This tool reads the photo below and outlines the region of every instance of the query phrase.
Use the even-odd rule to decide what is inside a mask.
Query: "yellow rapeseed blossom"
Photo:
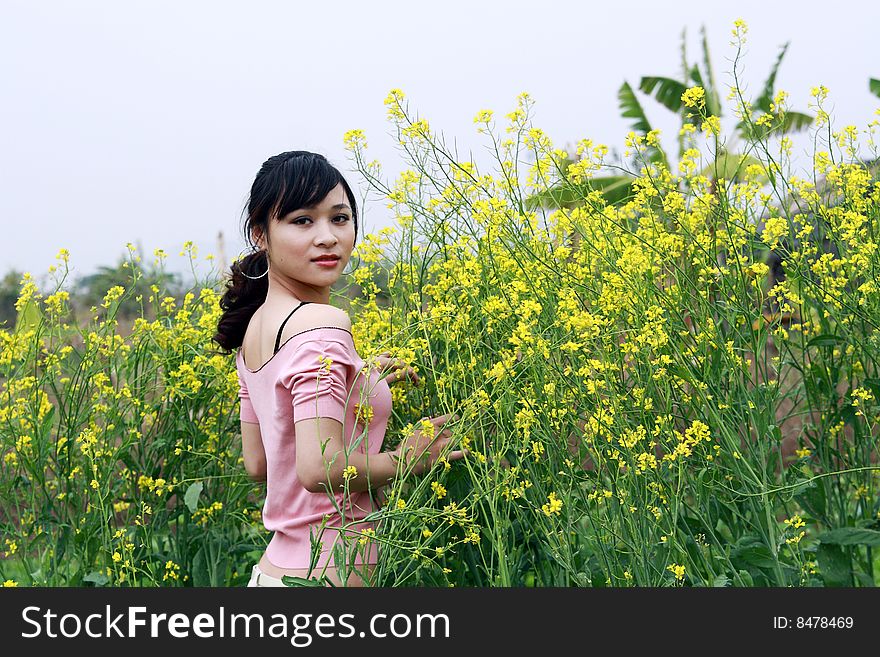
[[[369,541],[375,537],[375,530],[371,528],[361,530],[361,537],[358,542],[361,546],[366,545]]]
[[[163,581],[172,580],[178,580],[179,576],[180,566],[174,562],[168,559],[165,564],[165,571],[163,575]]]
[[[443,485],[436,481],[431,483],[431,488],[435,495],[437,499],[441,499],[447,495],[447,491]]]
[[[762,239],[768,245],[770,249],[776,249],[780,238],[789,234],[789,225],[787,220],[782,217],[772,217],[766,220],[764,229],[762,233]]]
[[[667,570],[671,571],[675,577],[676,580],[679,581],[683,580],[685,573],[685,566],[677,564],[670,564],[667,568]]]
[[[359,129],[354,129],[346,132],[343,137],[343,141],[346,149],[348,150],[355,151],[363,149],[367,147],[366,137],[363,131]]]
[[[343,477],[346,482],[358,476],[357,468],[353,465],[348,465],[343,471]]]
[[[785,524],[795,529],[805,526],[805,522],[803,520],[800,516],[796,514],[789,518],[784,520]]]
[[[738,19],[734,21],[734,27],[732,31],[732,34],[735,40],[735,44],[743,45],[745,42],[745,37],[748,32],[748,27],[746,23],[743,19]]]
[[[705,105],[705,92],[703,88],[699,86],[695,86],[686,90],[681,97],[682,102],[688,107],[702,109]]]
[[[548,502],[542,506],[542,511],[547,516],[560,515],[563,503],[557,496],[555,492],[551,492],[548,496]]]
[[[493,110],[480,110],[475,116],[473,120],[475,124],[479,123],[484,124],[491,122],[493,117]]]

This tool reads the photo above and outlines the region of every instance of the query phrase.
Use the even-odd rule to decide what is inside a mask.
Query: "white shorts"
[[[249,582],[248,582],[247,587],[284,587],[286,586],[281,579],[268,575],[261,571],[258,565],[253,565],[252,574]]]

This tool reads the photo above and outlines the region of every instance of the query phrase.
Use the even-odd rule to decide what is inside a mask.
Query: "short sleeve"
[[[247,385],[242,376],[241,370],[237,367],[239,386],[240,412],[240,420],[245,422],[258,423],[259,421],[249,396]]]
[[[340,341],[325,339],[307,340],[295,350],[282,383],[290,390],[294,422],[315,417],[323,417],[335,419],[344,424],[349,394],[347,381],[349,373],[353,365],[353,358],[349,347]]]

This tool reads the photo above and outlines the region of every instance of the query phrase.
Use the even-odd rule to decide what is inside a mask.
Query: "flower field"
[[[394,383],[394,413],[385,442],[391,448],[425,416],[458,414],[451,427],[469,456],[419,476],[402,474],[383,494],[375,533],[350,535],[351,548],[378,541],[381,559],[371,578],[380,586],[875,586],[880,578],[880,497],[878,489],[880,197],[875,136],[878,123],[836,130],[827,112],[828,90],[813,89],[809,128],[815,147],[807,171],[795,169],[785,92],[751,104],[735,85],[722,103],[707,85],[690,85],[678,97],[683,106],[678,161],[666,154],[659,131],[633,129],[626,141],[625,164],[612,163],[607,147],[583,138],[569,154],[533,124],[534,103],[526,93],[502,120],[485,109],[474,120],[492,158],[488,164],[463,160],[394,89],[385,102],[406,170],[388,182],[358,129],[344,135],[353,164],[397,221],[358,242],[351,277],[358,293],[336,299],[353,317],[355,342],[364,358],[387,350],[418,369],[420,383]],[[61,250],[55,290],[42,294],[28,277],[22,281],[17,328],[0,332],[0,581],[19,586],[243,586],[268,539],[259,517],[264,488],[248,479],[241,464],[236,365],[214,342],[222,280],[203,281],[181,300],[156,287],[135,299],[143,311],[123,337],[115,315],[121,301],[132,296],[139,263],[132,253],[132,279],[112,288],[83,325],[72,324],[64,285],[68,256]],[[729,106],[743,128],[735,152],[718,119],[719,103]]]

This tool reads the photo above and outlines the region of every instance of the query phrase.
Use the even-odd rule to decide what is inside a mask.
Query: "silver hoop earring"
[[[249,279],[254,280],[260,279],[265,276],[269,273],[270,265],[269,267],[268,253],[266,256],[267,263],[267,267],[266,271],[262,274],[258,276],[251,276],[247,274],[243,270],[239,270],[241,274]],[[255,253],[257,252],[256,249],[251,250]]]

